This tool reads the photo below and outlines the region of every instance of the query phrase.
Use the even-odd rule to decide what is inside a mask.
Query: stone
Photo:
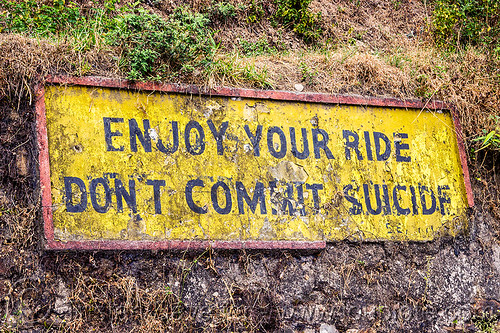
[[[29,171],[29,161],[27,157],[27,153],[25,149],[21,149],[16,155],[16,166],[18,171],[18,175],[23,176],[27,176]]]
[[[499,245],[495,243],[495,244],[492,245],[492,253],[493,251],[492,261],[493,265],[496,269],[499,274],[500,274],[500,245]]]
[[[60,280],[57,288],[57,292],[54,307],[54,312],[59,315],[63,315],[68,314],[71,312],[71,304],[69,300],[70,290],[65,286],[64,281]]]
[[[304,90],[304,86],[301,84],[295,84],[294,87],[296,91],[301,92]]]
[[[334,325],[322,324],[321,324],[319,332],[322,333],[339,333],[335,326]]]
[[[4,279],[6,280],[0,280],[0,298],[3,299],[12,293],[12,286],[10,280]]]
[[[0,206],[8,206],[12,201],[1,188],[0,190]]]

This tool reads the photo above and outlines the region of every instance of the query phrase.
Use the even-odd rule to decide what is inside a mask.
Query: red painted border
[[[79,241],[70,241],[66,242],[56,241],[52,239],[47,241],[46,248],[54,250],[65,250],[69,249],[74,250],[152,250],[194,250],[211,248],[218,249],[294,249],[300,250],[313,249],[322,249],[326,247],[326,241],[208,241],[192,240],[144,241],[113,240]]]
[[[36,113],[36,123],[39,158],[39,171],[41,190],[42,210],[42,214],[44,222],[44,231],[46,240],[49,241],[54,240],[54,234],[52,214],[52,206],[51,189],[49,157],[46,121],[45,106],[45,91],[44,86],[40,84],[35,89],[36,103],[35,107]]]
[[[87,86],[150,91],[216,96],[251,98],[333,104],[409,108],[416,109],[449,110],[453,118],[469,207],[473,206],[474,202],[467,164],[467,156],[462,136],[461,127],[453,105],[439,101],[402,100],[393,98],[383,98],[354,96],[334,95],[319,93],[303,93],[284,91],[258,90],[222,87],[204,89],[193,85],[165,84],[142,82],[96,77],[47,76],[46,82],[51,84]],[[42,191],[42,205],[46,243],[46,249],[55,250],[188,250],[212,248],[225,249],[321,249],[326,247],[326,241],[209,241],[191,240],[179,241],[175,240],[163,241],[129,241],[119,240],[73,241],[63,242],[55,240],[53,227],[50,174],[47,133],[45,111],[44,88],[41,84],[36,90],[36,105],[40,174],[40,180]]]
[[[467,161],[467,156],[464,142],[462,134],[462,128],[458,118],[457,111],[453,105],[450,110],[452,115],[456,134],[460,158],[462,167],[464,182],[466,190],[467,198],[469,207],[474,207],[474,198],[471,185],[468,166]]]

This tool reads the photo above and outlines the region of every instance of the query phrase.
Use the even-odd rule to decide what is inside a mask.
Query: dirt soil
[[[33,92],[39,77],[49,73],[78,75],[76,64],[84,57],[93,68],[90,74],[112,77],[124,77],[112,64],[113,51],[79,54],[70,53],[63,43],[37,42],[26,37],[1,34],[0,39],[0,90],[0,330],[7,332],[79,331],[118,332],[226,331],[253,332],[345,332],[476,332],[478,327],[495,327],[500,311],[500,230],[499,191],[500,157],[491,153],[471,154],[469,163],[476,204],[469,212],[469,229],[456,237],[444,237],[431,242],[333,242],[322,251],[232,251],[210,250],[194,252],[150,251],[75,251],[53,252],[44,250],[38,172]],[[316,0],[310,5],[314,11],[322,13],[324,29],[333,48],[346,42],[349,46],[325,55],[315,53],[308,56],[308,47],[292,32],[275,28],[267,21],[252,25],[241,24],[241,17],[220,24],[218,39],[228,53],[235,47],[235,39],[256,40],[265,35],[272,45],[304,50],[304,54],[261,56],[253,59],[257,66],[269,66],[274,89],[293,90],[294,83],[303,83],[307,91],[415,98],[419,88],[434,92],[431,96],[456,103],[467,140],[477,133],[482,117],[489,112],[499,112],[496,86],[479,74],[489,66],[471,50],[454,61],[436,58],[428,44],[429,9],[424,1],[384,1]],[[375,56],[379,49],[397,61],[406,52],[428,77],[424,82],[410,79],[411,64],[401,65]],[[196,74],[181,80],[186,83],[247,86],[219,77],[210,82]],[[179,1],[145,1],[150,9],[167,15]],[[440,66],[446,61],[464,66],[470,71],[465,74],[458,65],[451,65],[441,78],[432,71],[435,66]],[[312,81],[305,80],[299,63],[318,69]],[[193,8],[209,4],[191,0]]]

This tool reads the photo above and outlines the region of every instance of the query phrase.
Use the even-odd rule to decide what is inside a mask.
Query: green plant
[[[407,55],[404,49],[400,48],[398,48],[392,53],[388,54],[386,60],[389,65],[402,69],[408,64],[412,62],[412,58]]]
[[[498,47],[500,28],[500,2],[497,0],[437,0],[433,16],[433,24],[434,32],[438,44],[452,48],[456,46],[469,44],[486,46],[494,48]]]
[[[108,36],[108,40],[114,45],[121,46],[123,51],[122,58],[122,66],[129,70],[128,78],[133,80],[154,79],[176,75],[181,72],[190,72],[196,67],[209,64],[212,60],[216,47],[213,37],[213,33],[208,27],[209,20],[206,16],[198,13],[193,13],[184,7],[178,7],[166,20],[155,14],[150,13],[142,9],[121,16],[116,19],[116,25]]]
[[[272,88],[272,84],[269,78],[269,74],[267,68],[259,69],[254,64],[244,61],[244,64],[239,60],[237,52],[230,57],[215,60],[211,65],[206,68],[205,73],[207,77],[217,77],[219,82],[224,83],[228,81],[234,84],[241,84],[241,82],[246,82],[257,88]]]
[[[72,41],[73,46],[76,51],[86,51],[94,47],[100,47],[108,44],[104,37],[113,27],[115,23],[112,17],[115,13],[115,9],[90,8],[86,16],[82,17],[81,24],[72,27],[72,29],[66,33],[72,36]]]
[[[293,31],[300,35],[307,42],[312,42],[320,38],[322,30],[320,25],[321,21],[321,13],[313,14],[309,9],[309,5],[312,0],[276,0],[277,11],[274,14],[273,18],[287,27],[291,27]]]
[[[433,94],[433,93],[430,87],[430,80],[428,75],[426,74],[418,74],[420,75],[416,76],[415,80],[418,84],[418,85],[415,91],[415,94],[420,97],[427,98],[431,98]]]
[[[401,4],[401,0],[391,0],[391,2],[395,10],[399,10],[401,6],[402,2]]]
[[[311,86],[315,84],[315,80],[318,75],[318,71],[316,69],[312,69],[310,66],[303,62],[300,62],[299,67],[299,68],[301,72],[301,77],[302,81]]]
[[[264,8],[263,10],[262,0],[251,0],[251,2],[247,9],[247,11],[248,15],[246,20],[250,23],[254,23],[260,21],[262,18],[264,14]]]
[[[230,19],[230,18],[234,18],[237,15],[236,8],[233,4],[227,2],[221,1],[223,2],[218,2],[212,5],[208,8],[208,14],[211,20],[217,20],[224,21],[224,22]]]
[[[88,9],[83,13],[76,3],[70,2],[66,4],[64,0],[53,0],[51,4],[46,4],[30,0],[20,1],[0,0],[0,31],[7,32],[23,33],[31,36],[55,39],[63,39],[70,42],[76,52],[87,51],[93,47],[100,47],[107,44],[104,37],[115,25],[114,17],[132,9],[135,4],[127,5],[117,8],[118,0],[105,0],[101,5],[97,5],[97,0],[92,0],[96,6]]]
[[[495,119],[496,123],[496,128],[488,132],[485,128],[482,131],[483,135],[473,139],[473,141],[480,142],[481,146],[477,151],[487,148],[494,150],[500,150],[500,116],[490,116],[491,119]]]
[[[500,318],[496,315],[492,315],[486,312],[479,315],[474,315],[471,319],[471,320],[476,328],[481,332],[488,333],[496,333],[496,329],[495,327],[497,322]]]
[[[243,39],[238,39],[238,43],[244,54],[248,56],[255,56],[269,54],[274,54],[278,52],[277,49],[269,45],[267,38],[261,37],[255,42],[248,41]]]
[[[20,1],[0,0],[0,5],[3,10],[0,14],[0,21],[1,31],[6,32],[11,32],[35,34],[45,37],[59,33],[65,30],[70,26],[74,26],[82,22],[82,17],[78,7],[73,1],[66,4],[64,0],[53,0],[51,5],[44,4],[37,1],[29,0]]]
[[[411,58],[406,56],[402,51],[398,50],[398,52],[394,54],[389,57],[388,63],[392,66],[402,69],[406,63],[410,63],[412,61]]]

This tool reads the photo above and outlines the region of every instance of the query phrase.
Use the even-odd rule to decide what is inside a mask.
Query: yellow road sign
[[[333,96],[245,91],[258,97],[248,98],[237,89],[225,97],[221,91],[211,95],[177,93],[168,88],[163,91],[142,91],[83,85],[67,86],[55,84],[44,87],[43,109],[45,113],[50,171],[50,244],[109,240],[162,242],[171,240],[240,241],[330,241],[346,239],[396,240],[429,240],[440,234],[455,234],[466,226],[467,193],[452,114],[442,106],[411,108],[389,106],[374,106],[385,102],[380,100],[350,99],[345,103],[320,103]]]

